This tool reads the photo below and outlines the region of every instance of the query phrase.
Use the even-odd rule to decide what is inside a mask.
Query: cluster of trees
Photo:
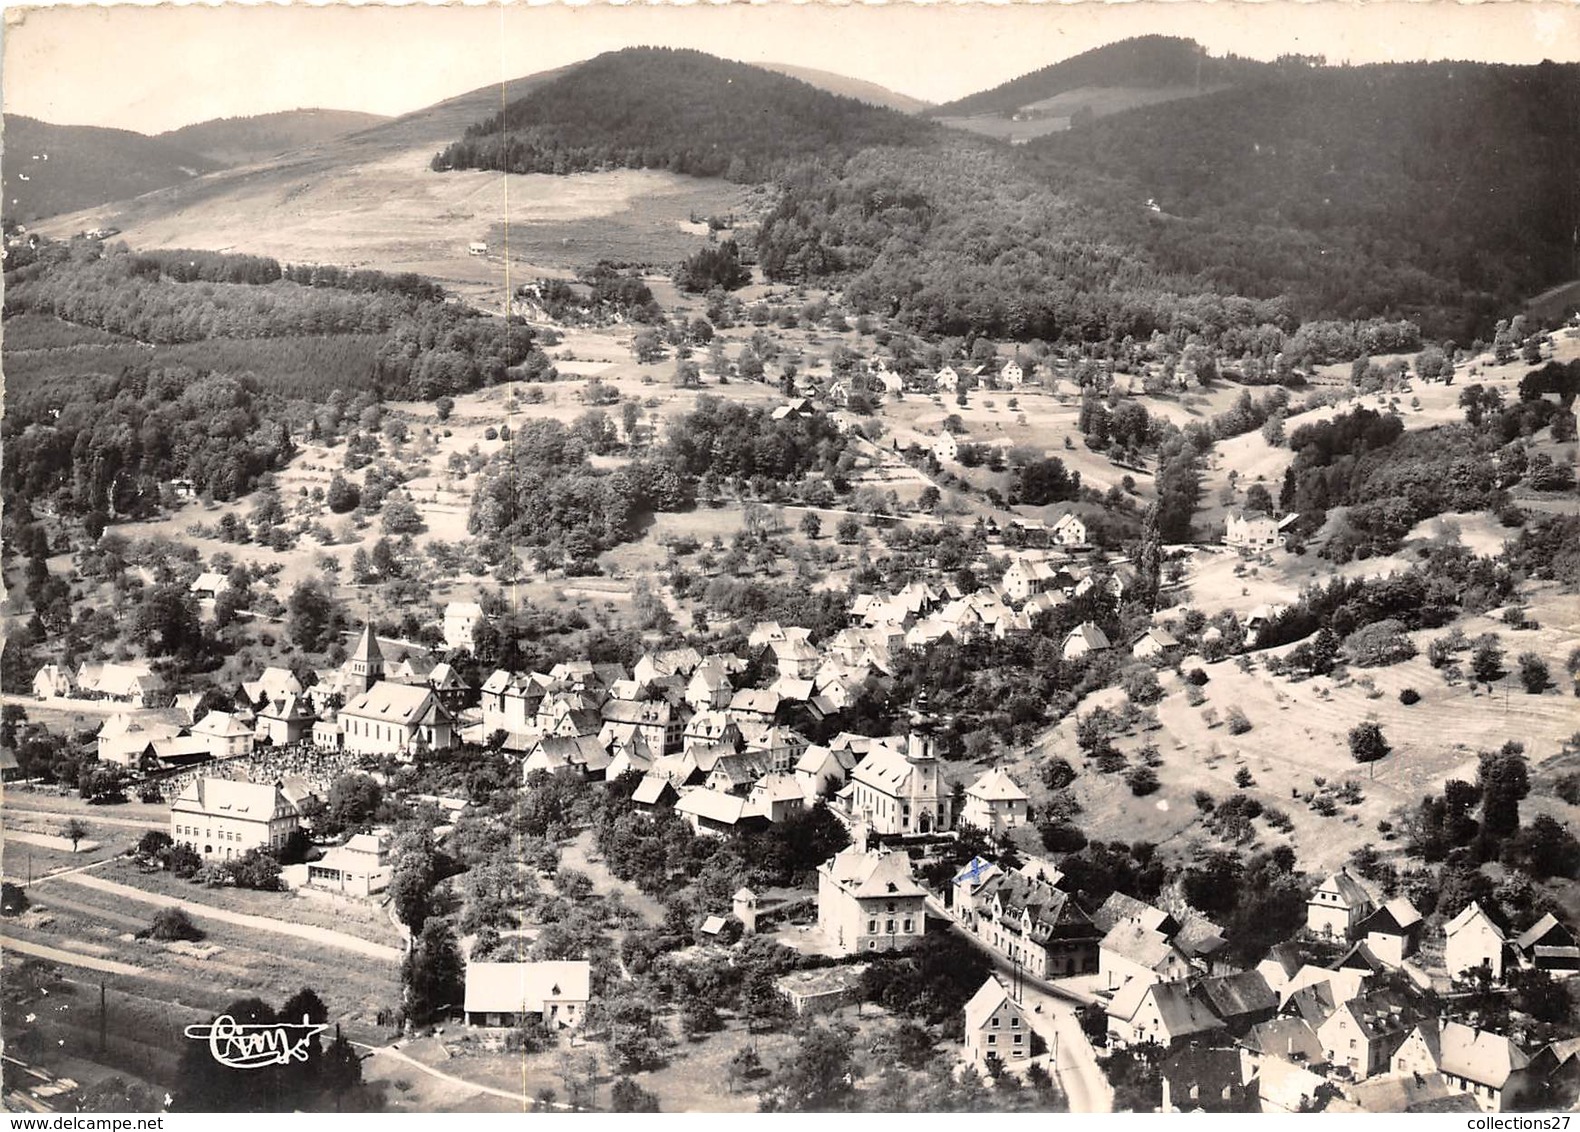
[[[514,378],[552,381],[556,375],[546,355],[535,344],[535,331],[517,315],[502,319],[487,317],[467,307],[446,303],[424,303],[396,322],[375,357],[373,371],[375,381],[382,394],[392,398],[432,399],[462,393]]]
[[[663,310],[656,302],[649,287],[636,272],[624,272],[607,261],[600,261],[592,267],[581,271],[578,277],[579,287],[565,280],[544,278],[520,288],[517,294],[533,299],[556,322],[574,325],[604,325],[623,320],[647,324],[661,323],[664,318]]]
[[[750,282],[750,270],[741,262],[739,249],[735,240],[726,240],[719,244],[703,248],[684,260],[676,270],[676,283],[683,290],[695,293],[703,293],[719,288],[726,291],[738,289]]]
[[[34,400],[12,408],[3,424],[8,459],[1,479],[7,499],[50,500],[65,513],[102,516],[119,515],[142,517],[158,511],[161,482],[174,478],[190,479],[198,491],[224,501],[250,492],[264,472],[282,467],[296,450],[286,425],[266,415],[258,391],[249,379],[178,369],[139,368],[114,377],[83,381],[69,400],[52,407]]]
[[[912,144],[935,133],[934,127],[899,113],[823,92],[798,80],[690,50],[641,47],[606,53],[539,87],[483,122],[475,124],[432,159],[434,170],[480,169],[563,174],[615,168],[648,168],[748,182],[768,180],[796,158],[831,159],[872,146]]]
[[[672,423],[665,448],[665,456],[676,471],[686,477],[749,480],[759,476],[786,484],[817,474],[833,483],[837,491],[848,469],[843,461],[849,441],[824,414],[775,421],[768,410],[712,396],[701,396],[694,411]]]

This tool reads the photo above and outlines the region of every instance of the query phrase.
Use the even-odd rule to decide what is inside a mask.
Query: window
[[[996,1035],[990,1033],[987,1037],[987,1045],[996,1045]]]
[[[995,1029],[999,1028],[1000,1022],[999,1017],[995,1015],[990,1022],[990,1026]]]
[[[1020,1017],[1017,1015],[1011,1017],[1010,1024],[1012,1029],[1019,1029],[1021,1022]]]
[[[1023,1036],[1020,1032],[1013,1035],[1013,1043],[1019,1046],[1022,1042]]]
[[[913,919],[907,917],[903,922],[903,931],[910,934],[913,930]]]
[[[867,930],[869,934],[876,933],[877,928],[877,924],[876,920],[869,920],[867,926]]]
[[[886,922],[885,931],[890,934],[895,933],[895,921],[889,918]]]

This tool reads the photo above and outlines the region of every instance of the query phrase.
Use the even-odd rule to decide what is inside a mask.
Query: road
[[[168,830],[169,820],[160,821],[151,818],[141,819],[103,816],[102,810],[54,810],[25,808],[8,802],[4,805],[7,814],[59,821],[64,818],[78,817],[86,823],[145,829]]]
[[[401,950],[328,929],[261,916],[234,912],[193,901],[144,891],[128,885],[78,873],[60,874],[34,881],[34,886],[62,881],[116,895],[127,900],[163,907],[182,907],[195,918],[207,919],[260,931],[289,936],[386,962],[397,963],[403,958]]]
[[[1074,1007],[1085,1003],[1080,997],[1025,972],[1023,968],[1017,974],[1028,1021],[1055,1054],[1055,1072],[1073,1113],[1108,1113],[1113,1111],[1113,1092],[1079,1023]],[[935,898],[928,897],[930,911],[947,919],[952,930],[987,956],[997,970],[1009,976],[1006,982],[1013,985],[1017,973],[1010,961],[970,932],[962,928]]]
[[[149,973],[144,969],[127,964],[20,940],[7,936],[0,936],[0,949],[51,961],[62,964],[90,969],[109,974],[143,976]]]
[[[432,1077],[458,1087],[511,1101],[520,1105],[523,1111],[540,1106],[536,1098],[527,1096],[522,1092],[513,1092],[481,1084],[440,1071],[408,1055],[394,1046],[373,1046],[353,1041],[352,1046],[369,1051],[372,1055],[389,1057]],[[553,1103],[550,1107],[567,1112],[571,1106],[561,1103]]]

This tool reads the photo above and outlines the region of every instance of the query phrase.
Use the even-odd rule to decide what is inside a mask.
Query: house
[[[1529,1072],[1545,1084],[1553,1110],[1568,1110],[1580,1099],[1580,1038],[1572,1038],[1548,1043],[1532,1057]]]
[[[1099,943],[1099,971],[1102,985],[1111,990],[1117,990],[1133,980],[1148,984],[1161,981],[1182,979],[1193,973],[1194,969],[1188,958],[1164,936],[1146,926],[1142,920],[1127,919],[1113,926]]]
[[[1087,621],[1077,626],[1065,639],[1061,654],[1065,660],[1077,659],[1090,653],[1109,649],[1111,645],[1104,631],[1093,622]]]
[[[1428,1020],[1416,1027],[1394,1055],[1392,1066],[1394,1073],[1441,1073],[1450,1089],[1471,1097],[1486,1112],[1508,1112],[1514,1103],[1540,1088],[1540,1079],[1531,1067],[1531,1058],[1505,1035],[1459,1023]]]
[[[1273,946],[1255,968],[1273,990],[1282,996],[1290,982],[1306,964],[1303,955],[1296,943],[1286,941]]]
[[[1323,1047],[1325,1059],[1336,1068],[1347,1068],[1352,1079],[1361,1080],[1387,1071],[1395,1054],[1420,1020],[1420,1013],[1413,1003],[1391,991],[1374,991],[1339,1005],[1331,1016],[1315,1028]]]
[[[258,710],[254,726],[254,737],[260,740],[265,740],[275,746],[284,746],[298,743],[310,738],[316,715],[311,709],[305,696],[300,694],[287,694],[269,702]]]
[[[199,574],[189,586],[189,592],[199,600],[214,600],[229,587],[229,578],[224,574],[213,572],[205,572]]]
[[[828,860],[818,868],[818,926],[828,941],[848,954],[908,947],[923,938],[926,925],[925,890],[915,881],[909,857],[903,852],[867,849],[863,835],[856,842]]]
[[[1031,1057],[1032,1031],[1023,1007],[998,977],[993,974],[964,1006],[964,1057],[969,1064],[985,1070],[991,1061],[1011,1068]]]
[[[1361,921],[1372,911],[1375,905],[1367,890],[1344,868],[1337,873],[1329,875],[1317,888],[1307,902],[1307,930],[1318,935],[1348,940],[1353,937]]]
[[[1155,626],[1141,634],[1131,646],[1132,656],[1141,659],[1165,658],[1178,648],[1180,643],[1168,630]]]
[[[1148,930],[1170,940],[1180,929],[1179,921],[1170,913],[1121,892],[1113,892],[1092,916],[1093,923],[1106,934],[1116,926],[1127,921],[1136,921]]]
[[[722,667],[710,662],[699,666],[691,675],[685,689],[684,700],[698,713],[721,710],[729,706],[735,690],[729,677]]]
[[[739,722],[757,722],[769,725],[774,722],[780,707],[780,698],[777,693],[763,689],[745,688],[735,692],[732,696],[727,710],[731,718]]]
[[[482,606],[475,602],[448,602],[443,613],[443,637],[447,649],[463,649],[470,653],[475,651],[475,629],[486,620]]]
[[[188,845],[206,860],[227,860],[245,855],[250,849],[279,850],[300,826],[300,814],[284,793],[281,782],[257,783],[217,778],[199,777],[188,783],[171,805],[171,839],[177,844]]]
[[[218,711],[211,711],[189,729],[192,736],[202,736],[209,744],[211,756],[217,759],[246,756],[252,752],[254,741],[254,730],[233,713]]]
[[[1514,948],[1527,966],[1557,973],[1573,972],[1580,968],[1580,950],[1571,931],[1549,912],[1514,940]]]
[[[280,666],[267,666],[255,681],[242,682],[238,703],[244,700],[248,709],[255,710],[265,706],[270,700],[290,695],[302,695],[304,691],[302,683],[290,669]]]
[[[1241,1036],[1255,1025],[1272,1021],[1280,1004],[1278,995],[1257,971],[1237,971],[1226,974],[1202,979],[1196,984],[1196,992],[1231,1033]]]
[[[706,787],[689,787],[680,791],[674,806],[675,813],[688,823],[698,836],[721,836],[754,825],[766,824],[766,818],[755,810],[745,797],[726,793]]]
[[[809,805],[828,797],[845,785],[850,772],[857,763],[857,757],[848,750],[837,751],[825,746],[813,745],[806,748],[795,764],[794,775]]]
[[[969,930],[1034,977],[1048,979],[1093,973],[1099,967],[1098,948],[1103,935],[1080,909],[1072,897],[1049,881],[1022,870],[1007,872],[977,859],[953,880],[952,891],[958,915]]]
[[[144,752],[156,741],[174,739],[182,730],[173,722],[119,711],[102,725],[96,737],[96,751],[99,762],[131,767],[137,766]],[[210,744],[206,738],[200,741],[206,756]]]
[[[1078,515],[1068,512],[1055,521],[1050,531],[1052,542],[1060,547],[1083,547],[1087,545],[1088,531],[1085,523]]]
[[[469,684],[449,662],[439,662],[433,666],[427,675],[426,683],[443,705],[453,713],[458,712],[470,694],[471,689]]]
[[[984,773],[965,790],[965,800],[959,817],[960,821],[997,836],[1026,823],[1029,816],[1029,797],[1002,768],[995,767]]]
[[[1406,958],[1415,952],[1423,918],[1407,898],[1400,897],[1388,901],[1360,921],[1357,931],[1369,952],[1390,967],[1402,966]]]
[[[771,643],[769,647],[773,654],[775,665],[780,676],[786,676],[798,679],[811,679],[816,673],[821,661],[821,653],[807,639],[790,639]]]
[[[1241,1053],[1234,1048],[1221,1045],[1199,1045],[1194,1043],[1171,1052],[1158,1066],[1161,1082],[1160,1113],[1202,1112],[1211,1113],[1246,1113],[1259,1111],[1259,1086],[1255,1080],[1248,1082],[1243,1079]]]
[[[1133,1045],[1154,1042],[1166,1048],[1185,1041],[1198,1041],[1224,1030],[1224,1024],[1213,1012],[1205,999],[1195,993],[1193,983],[1187,979],[1150,982],[1140,979],[1132,979],[1119,989],[1107,1006],[1108,1030],[1111,1042],[1120,1045]]]
[[[488,243],[480,241],[471,241],[468,245],[468,254],[474,256],[485,256],[488,252]]]
[[[766,752],[750,751],[734,752],[725,750],[712,764],[706,775],[704,784],[710,789],[745,796],[756,782],[768,774],[772,767]]]
[[[685,728],[685,719],[667,701],[635,701],[611,699],[605,702],[600,711],[600,719],[605,723],[629,724],[642,736],[650,750],[659,755],[681,749]]]
[[[934,459],[940,463],[953,462],[958,459],[958,443],[954,435],[947,431],[943,431],[932,443],[930,451]]]
[[[632,804],[639,811],[651,813],[661,808],[671,808],[678,799],[679,795],[674,785],[666,778],[649,772],[641,779],[632,795]]]
[[[1001,387],[1010,390],[1015,390],[1020,388],[1026,378],[1026,370],[1018,360],[1012,359],[1000,370],[998,377]]]
[[[1056,586],[1059,576],[1059,569],[1047,561],[1033,562],[1024,558],[1016,558],[1006,570],[1002,580],[1005,597],[1016,604],[1023,603],[1036,594],[1047,592]]]
[[[409,756],[422,747],[431,750],[449,750],[456,742],[454,719],[428,687],[381,681],[353,699],[339,713],[338,720],[344,739],[344,750],[358,754]]]
[[[632,671],[633,679],[646,686],[667,677],[679,676],[684,678],[691,675],[703,665],[703,658],[695,648],[688,646],[681,648],[666,650],[653,654],[646,654],[638,660]]]
[[[529,1015],[537,1015],[551,1032],[579,1027],[584,1021],[590,999],[591,963],[586,960],[558,960],[516,963],[468,962],[466,970],[463,1008],[467,1024],[473,1026],[516,1027]]]
[[[546,736],[533,743],[523,761],[523,784],[532,774],[540,772],[553,773],[570,768],[586,780],[602,780],[611,761],[611,756],[598,736]]]
[[[71,697],[75,689],[75,684],[69,672],[55,664],[49,664],[40,668],[34,678],[32,686],[34,696],[41,700],[56,697]]]
[[[148,707],[158,706],[165,695],[165,682],[144,662],[123,664],[114,663],[92,666],[85,664],[79,669],[76,681],[80,692],[94,698],[107,698]]]
[[[1281,1060],[1307,1066],[1321,1065],[1324,1060],[1324,1050],[1314,1028],[1302,1017],[1280,1017],[1254,1024],[1239,1040],[1239,1045],[1250,1053],[1259,1064],[1271,1060]]]
[[[960,384],[959,376],[956,370],[951,366],[946,365],[935,375],[934,384],[936,391],[953,394],[958,391]]]
[[[344,844],[330,848],[321,858],[306,865],[307,883],[311,887],[364,898],[387,889],[391,874],[390,859],[391,842],[387,833],[364,833],[355,835]]]
[[[1466,978],[1484,968],[1495,981],[1502,978],[1507,939],[1502,929],[1477,902],[1473,902],[1444,925],[1444,964],[1451,978]]]
[[[489,736],[498,731],[520,734],[536,726],[537,713],[545,693],[545,686],[531,676],[516,674],[501,669],[493,672],[482,685],[480,702],[484,735]]]
[[[811,418],[817,415],[818,409],[808,397],[795,398],[773,410],[772,415],[772,420],[801,419]]]
[[[1231,510],[1226,516],[1224,545],[1243,550],[1255,551],[1282,547],[1285,540],[1278,520],[1262,512],[1241,510]]]
[[[851,815],[866,822],[869,829],[881,834],[921,834],[952,829],[952,797],[934,752],[932,736],[914,732],[907,736],[904,753],[887,746],[874,747],[855,767],[846,786],[838,793]]]
[[[773,772],[759,779],[752,785],[748,798],[748,807],[771,822],[778,822],[803,811],[807,803],[800,784],[790,775],[782,772]]]

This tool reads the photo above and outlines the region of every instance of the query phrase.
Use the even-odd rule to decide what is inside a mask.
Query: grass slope
[[[244,117],[216,119],[197,123],[157,135],[160,140],[203,155],[220,164],[228,166],[248,164],[304,146],[327,141],[390,121],[386,116],[360,112],[311,108]]]

